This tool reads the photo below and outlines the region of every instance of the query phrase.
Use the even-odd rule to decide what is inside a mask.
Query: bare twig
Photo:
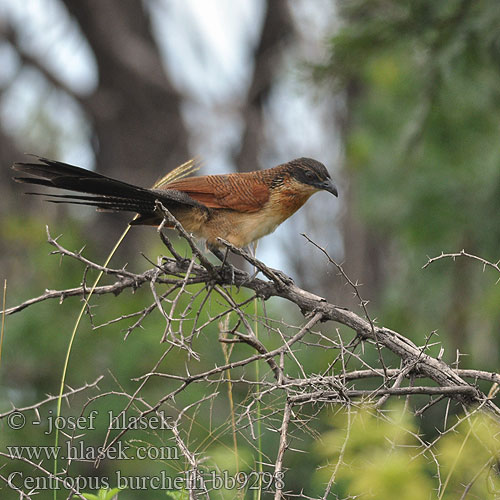
[[[468,253],[463,249],[459,252],[455,253],[442,253],[438,256],[431,258],[429,256],[427,261],[422,267],[422,269],[426,269],[430,265],[435,262],[440,260],[450,258],[454,260],[460,257],[465,257],[480,262],[483,266],[483,272],[488,266],[500,273],[500,260],[496,262],[492,262],[475,255]],[[500,277],[497,281],[497,283],[500,282]]]
[[[55,396],[49,396],[45,399],[33,405],[28,406],[20,408],[14,407],[10,410],[1,414],[0,415],[0,420],[5,418],[14,413],[23,413],[27,411],[36,411],[42,406],[48,403],[59,400],[59,395]],[[65,399],[69,397],[91,388],[97,387],[98,383],[105,377],[101,375],[93,382],[76,389],[72,389],[67,392],[62,394],[61,398]]]
[[[274,498],[283,498],[286,484],[282,482],[285,453],[293,452],[291,428],[292,416],[300,431],[317,437],[309,423],[325,405],[337,404],[348,410],[361,402],[381,408],[392,397],[406,397],[406,408],[411,409],[407,399],[418,394],[430,398],[415,414],[420,415],[437,402],[443,399],[474,407],[500,419],[500,409],[493,403],[494,391],[486,397],[475,384],[480,380],[496,384],[500,383],[500,374],[478,370],[463,370],[428,354],[433,335],[425,335],[423,345],[417,345],[400,333],[375,324],[358,289],[359,284],[350,280],[341,266],[330,260],[353,289],[362,310],[361,315],[330,303],[323,298],[300,288],[281,272],[270,268],[253,256],[225,242],[226,248],[245,259],[259,270],[266,279],[260,279],[237,269],[229,273],[225,267],[211,264],[192,238],[164,212],[166,219],[188,243],[192,251],[191,257],[182,257],[173,250],[171,258],[165,258],[144,273],[100,266],[77,252],[70,252],[48,234],[50,244],[56,247],[55,253],[80,262],[85,269],[81,287],[64,290],[48,290],[42,295],[7,310],[6,314],[13,314],[35,303],[54,298],[61,301],[70,296],[85,297],[89,290],[85,283],[85,270],[96,269],[114,277],[115,283],[95,288],[95,295],[118,294],[127,289],[134,291],[141,287],[151,297],[151,302],[136,312],[104,321],[98,328],[127,319],[135,321],[128,331],[141,327],[145,318],[158,308],[164,325],[164,338],[169,344],[148,372],[133,379],[140,384],[129,394],[119,383],[120,391],[108,391],[91,398],[84,407],[99,398],[114,395],[125,396],[124,413],[133,405],[140,420],[166,406],[175,410],[178,416],[171,428],[175,443],[186,459],[193,482],[202,476],[205,467],[202,454],[207,447],[199,445],[193,450],[189,435],[196,419],[188,414],[190,409],[220,397],[219,384],[246,385],[251,395],[258,383],[258,396],[232,405],[231,426],[234,443],[238,432],[253,448],[256,435],[255,422],[265,420],[266,426],[279,434],[279,444],[272,469],[275,475]],[[232,345],[233,355],[221,365],[201,366],[202,352],[194,351],[197,339],[221,322],[226,325],[221,341]],[[276,297],[296,306],[305,318],[299,327],[297,319],[287,322],[270,318],[264,308],[264,317],[249,313],[247,305],[257,297],[267,300]],[[194,384],[217,385],[217,390],[182,409],[177,408],[176,398]],[[302,358],[303,349],[322,349],[332,353],[327,362],[312,374]],[[146,384],[155,377],[170,381],[169,389],[153,402],[143,395]],[[130,423],[113,436],[110,424],[103,445],[103,455],[134,428]],[[187,359],[183,373],[168,371],[168,363],[160,364],[175,353],[182,353]],[[34,411],[57,398],[50,396],[41,402],[22,408],[14,408],[0,415],[0,420],[16,412]],[[330,494],[345,452],[350,429],[327,486],[325,497]],[[270,367],[257,381],[252,378],[245,367],[264,361]],[[399,368],[387,367],[381,356],[382,347],[400,359]],[[436,464],[439,482],[439,462],[431,449],[435,442],[426,443],[417,435],[423,453],[429,453]],[[232,292],[234,285],[252,291],[236,301]],[[254,322],[263,325],[270,341],[254,332]],[[94,383],[66,392],[65,398],[98,384],[101,376]],[[201,492],[189,487],[190,499],[202,494],[208,498],[209,484]],[[367,354],[373,344],[380,356],[375,364]],[[380,381],[378,387],[367,389],[363,381],[369,378]],[[304,405],[313,405],[314,411],[304,418],[300,415]],[[223,425],[209,434],[215,439],[229,428]],[[333,335],[319,324],[337,322]],[[256,415],[256,400],[263,409],[270,399],[267,413]],[[470,256],[462,252],[429,259],[428,264],[444,257]],[[457,425],[445,426],[445,433],[452,432]],[[498,270],[498,265],[475,259]],[[215,312],[210,309],[213,302],[218,303]],[[191,423],[186,430],[184,424],[187,419]],[[237,352],[244,343],[246,351]],[[473,379],[470,385],[463,379]]]

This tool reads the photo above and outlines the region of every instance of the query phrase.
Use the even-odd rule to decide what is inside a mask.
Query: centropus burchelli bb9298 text
[[[138,214],[130,223],[134,225],[159,225],[163,219],[156,209],[156,201],[161,202],[183,226],[186,231],[206,240],[208,248],[215,249],[221,245],[216,238],[221,238],[238,247],[243,248],[269,233],[298,210],[314,192],[325,190],[337,196],[337,190],[324,164],[309,158],[299,158],[273,168],[245,173],[186,177],[166,183],[158,189],[147,189],[116,180],[82,168],[43,158],[37,158],[38,162],[25,162],[15,163],[12,168],[32,177],[15,177],[15,181],[63,189],[83,194],[51,194],[48,201],[96,206],[98,210],[134,212]]]

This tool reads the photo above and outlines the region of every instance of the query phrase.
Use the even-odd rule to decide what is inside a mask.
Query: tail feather
[[[103,177],[102,175],[83,168],[52,160],[34,155],[29,155],[36,158],[39,163],[23,162],[18,162],[13,164],[12,169],[35,175],[48,179],[59,176],[64,172],[65,175],[84,176],[89,178],[92,177],[96,178]]]
[[[34,177],[13,177],[17,182],[56,188],[82,193],[87,195],[77,195],[47,194],[49,202],[94,206],[99,210],[136,212],[146,219],[150,219],[155,216],[156,201],[160,201],[168,208],[176,208],[184,206],[196,206],[203,209],[208,209],[185,193],[170,189],[154,190],[135,186],[82,168],[37,156],[39,163],[23,162],[16,163],[11,167],[15,170]],[[26,193],[39,195],[40,193]]]
[[[67,203],[79,205],[95,206],[98,210],[107,211],[127,211],[151,214],[150,205],[146,200],[141,207],[140,200],[132,200],[125,198],[98,196],[70,195],[50,194],[31,192],[24,193],[27,194],[37,196],[44,196],[51,197],[44,200],[51,203],[62,204]]]

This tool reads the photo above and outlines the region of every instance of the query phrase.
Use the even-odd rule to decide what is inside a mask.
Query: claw
[[[294,282],[293,279],[281,271],[280,270],[272,269],[272,271],[279,279],[281,281],[285,284],[287,285],[291,285],[295,283]]]
[[[221,271],[224,271],[224,269],[228,269],[231,274],[231,285],[235,286],[235,268],[231,263],[227,262],[227,258],[229,253],[229,248],[226,248],[226,252],[222,252],[219,248],[208,244],[208,248],[212,254],[216,256],[221,262]]]

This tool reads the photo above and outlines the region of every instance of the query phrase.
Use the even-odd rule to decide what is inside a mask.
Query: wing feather
[[[241,212],[257,212],[268,200],[270,195],[268,186],[260,172],[251,172],[249,173],[203,176],[185,178],[169,183],[161,188],[167,190],[173,189],[186,193],[192,198],[210,208],[223,209],[229,209]]]

